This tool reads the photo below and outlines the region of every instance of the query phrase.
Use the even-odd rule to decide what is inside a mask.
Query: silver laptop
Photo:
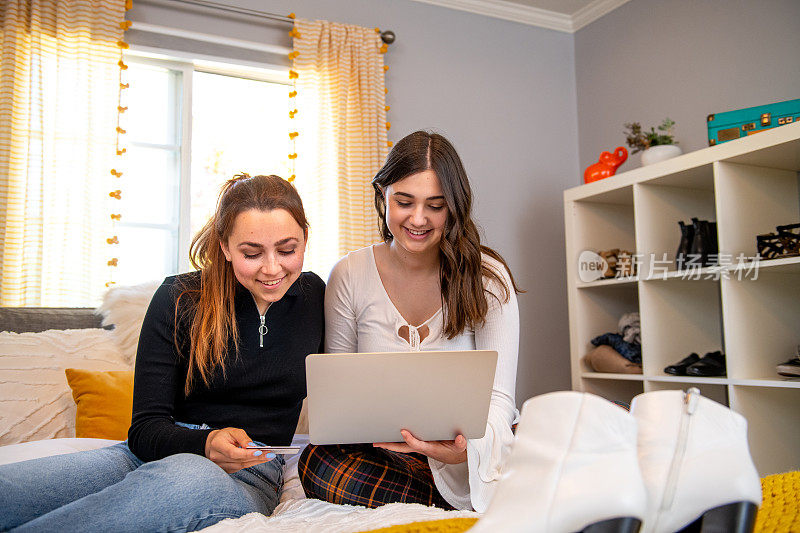
[[[470,351],[433,351],[344,354],[311,354],[306,359],[310,442],[317,445],[386,442],[402,442],[401,429],[407,429],[418,438],[426,441],[450,440],[460,433],[469,439],[482,437],[485,432],[497,358],[497,351],[474,350]]]

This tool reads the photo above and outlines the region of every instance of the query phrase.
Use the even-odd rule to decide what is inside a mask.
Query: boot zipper
[[[684,400],[684,409],[682,414],[676,447],[665,487],[665,491],[662,499],[661,512],[667,511],[671,508],[675,496],[680,469],[686,450],[689,430],[690,418],[695,411],[700,395],[699,389],[693,387],[687,390]]]

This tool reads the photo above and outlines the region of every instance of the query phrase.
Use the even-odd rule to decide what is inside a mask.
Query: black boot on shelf
[[[708,265],[711,266],[717,265],[719,261],[718,257],[719,251],[717,229],[717,222],[707,222],[709,242],[710,242],[709,255],[713,256],[713,260],[710,256]]]
[[[717,226],[716,222],[711,222],[693,217],[692,220],[694,234],[691,244],[690,251],[696,263],[705,266],[711,266],[717,263],[718,248],[717,235]]]
[[[686,369],[691,365],[701,360],[697,353],[691,353],[691,354],[675,364],[667,366],[664,370],[665,373],[678,376],[686,376]]]
[[[686,368],[686,375],[701,377],[722,377],[726,375],[725,355],[720,351],[706,353],[697,363],[692,364]]]
[[[693,237],[690,248],[690,254],[693,264],[705,265],[707,260],[708,252],[707,232],[704,231],[705,221],[702,221],[695,217],[692,217]]]
[[[694,229],[693,225],[687,225],[682,221],[678,222],[681,232],[681,239],[676,254],[676,264],[677,270],[682,270],[687,260],[687,257],[690,252],[694,233]]]

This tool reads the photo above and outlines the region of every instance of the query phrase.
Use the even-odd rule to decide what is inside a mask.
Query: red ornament
[[[584,182],[589,183],[612,176],[614,175],[618,167],[626,161],[628,156],[627,150],[623,147],[617,147],[613,154],[607,151],[602,152],[599,158],[599,162],[593,164],[586,168],[584,175]]]

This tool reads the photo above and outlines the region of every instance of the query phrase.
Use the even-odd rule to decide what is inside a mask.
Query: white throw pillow
[[[125,359],[130,365],[134,367],[139,337],[144,317],[154,293],[162,282],[148,282],[141,285],[112,287],[104,295],[102,303],[95,312],[103,317],[102,326],[114,325],[113,334]]]
[[[58,437],[75,437],[76,406],[64,373],[65,367],[92,370],[130,370],[130,366],[124,361],[111,332],[103,329],[75,329],[71,330],[50,330],[38,333],[22,333],[0,332],[0,445]]]

